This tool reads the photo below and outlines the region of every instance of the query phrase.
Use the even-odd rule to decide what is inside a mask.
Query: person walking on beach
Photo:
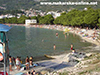
[[[55,50],[56,50],[56,46],[55,43],[53,47],[54,49]]]
[[[9,56],[9,68],[11,72],[12,70],[12,58],[13,57]]]
[[[20,56],[19,59],[21,65],[22,63],[21,57]]]
[[[16,59],[15,62],[16,60],[16,66],[18,71],[20,68],[20,61],[18,55]]]
[[[33,58],[32,55],[29,59],[30,67],[33,66]]]
[[[29,70],[29,57],[27,56],[25,61],[26,63],[26,70]]]

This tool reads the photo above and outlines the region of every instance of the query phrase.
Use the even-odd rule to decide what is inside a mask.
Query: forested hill
[[[92,8],[96,8],[94,9],[99,8],[100,8],[100,0],[0,0],[0,10],[8,10],[21,9],[27,9],[31,8],[38,9],[45,11],[52,10],[66,10],[74,8],[79,9],[83,9],[85,7],[90,7],[87,5],[88,6],[84,5],[83,6],[81,5],[76,6],[78,5],[51,5],[53,6],[47,5],[40,5],[40,2],[44,2],[42,1],[49,2],[58,2],[59,1],[64,2],[73,1],[71,2],[75,2],[79,1],[77,2],[82,1],[89,2],[93,2],[97,1],[98,3],[98,5],[92,5]]]

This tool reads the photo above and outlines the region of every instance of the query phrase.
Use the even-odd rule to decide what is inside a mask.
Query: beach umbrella
[[[66,32],[70,31],[67,27],[66,29],[65,27],[64,32]]]
[[[0,24],[0,32],[6,32],[10,30],[12,28],[8,26],[3,24]]]
[[[73,28],[68,28],[70,30]]]
[[[5,42],[6,38],[6,36],[4,36],[5,32],[8,32],[11,28],[12,27],[2,24],[0,24],[0,28],[1,38],[1,42]]]
[[[85,32],[86,32],[86,29],[83,29],[80,31]]]

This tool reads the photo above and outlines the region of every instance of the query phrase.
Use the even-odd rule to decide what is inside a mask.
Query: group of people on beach
[[[26,75],[38,75],[38,73],[36,73],[36,72],[33,68],[32,70],[27,72]]]
[[[15,65],[17,70],[20,70],[22,62],[21,59],[22,58],[17,56],[16,58],[9,56],[9,68],[11,72],[12,70],[12,66]],[[32,55],[29,59],[28,55],[25,60],[25,66],[26,70],[28,70],[30,69],[28,68],[33,66],[33,59]]]

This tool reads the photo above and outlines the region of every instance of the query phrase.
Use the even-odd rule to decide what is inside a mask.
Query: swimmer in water
[[[53,47],[54,49],[55,50],[56,50],[56,46],[55,43]]]
[[[44,42],[44,40],[42,38],[42,42]]]
[[[56,33],[56,37],[59,37],[59,35],[60,34]]]
[[[67,37],[65,33],[65,39]]]

